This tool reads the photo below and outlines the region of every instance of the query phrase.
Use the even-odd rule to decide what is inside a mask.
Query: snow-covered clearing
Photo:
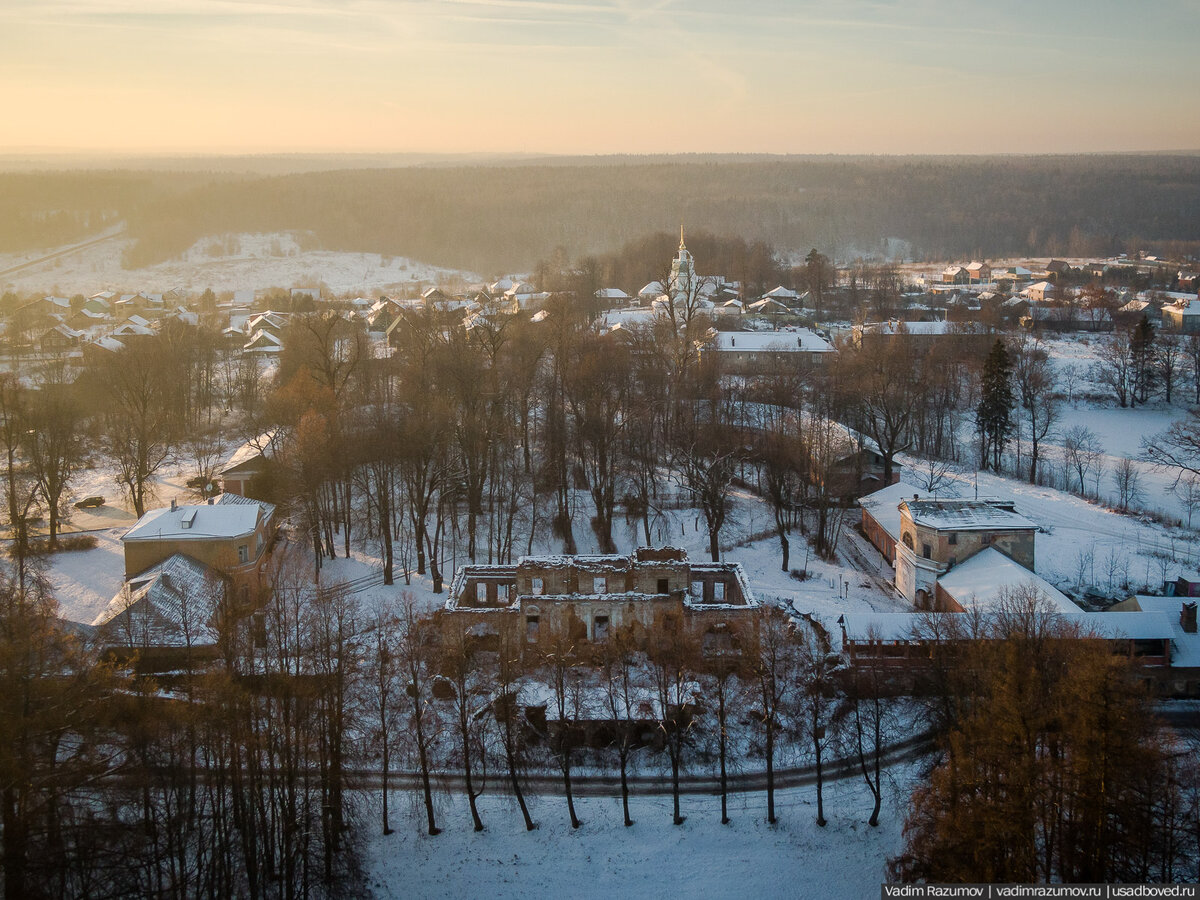
[[[444,284],[456,279],[467,282],[482,280],[473,275],[427,265],[408,259],[371,253],[322,251],[302,248],[294,233],[278,233],[207,236],[179,257],[137,270],[122,267],[122,254],[134,242],[128,238],[116,238],[32,265],[4,277],[0,289],[43,292],[66,296],[78,293],[88,295],[102,290],[163,292],[177,287],[201,293],[207,287],[217,292],[285,287],[323,286],[336,293],[396,290],[417,285]],[[0,256],[0,272],[50,254],[61,247]]]
[[[439,796],[439,835],[431,838],[422,831],[424,813],[417,795],[396,792],[392,800],[394,834],[382,836],[376,823],[367,851],[368,884],[379,897],[430,898],[488,897],[492,898],[559,897],[580,900],[664,896],[719,898],[858,898],[878,895],[887,859],[900,851],[903,810],[920,768],[912,762],[889,769],[880,827],[867,826],[872,801],[860,778],[825,784],[826,828],[816,827],[815,788],[806,787],[777,792],[778,825],[766,825],[763,793],[736,794],[729,798],[731,825],[721,826],[719,798],[708,796],[683,797],[684,825],[672,826],[670,796],[631,797],[632,828],[623,827],[619,797],[576,799],[583,827],[571,830],[563,798],[555,796],[529,797],[539,829],[526,833],[514,800],[486,795],[480,802],[486,831],[473,833],[465,799]]]
[[[121,590],[124,580],[124,557],[120,537],[128,529],[118,528],[94,533],[99,545],[92,550],[60,552],[50,557],[47,572],[52,587],[59,604],[60,614],[70,621],[89,624],[106,609],[113,598]]]

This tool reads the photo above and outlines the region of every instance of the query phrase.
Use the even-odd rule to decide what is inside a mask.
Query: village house
[[[941,282],[944,284],[951,284],[964,285],[970,283],[970,275],[965,267],[958,265],[953,265],[944,269],[941,274]]]
[[[965,267],[968,274],[968,282],[976,284],[986,283],[990,283],[992,271],[991,266],[985,262],[972,262]]]
[[[223,493],[245,496],[253,480],[266,474],[274,455],[277,431],[272,429],[238,446],[215,472],[214,477],[220,480]]]
[[[229,493],[201,505],[180,505],[173,501],[170,506],[149,511],[122,537],[125,561],[125,580],[122,589],[93,623],[100,643],[112,650],[137,651],[144,659],[149,653],[151,666],[178,664],[178,651],[214,652],[217,641],[220,615],[246,614],[266,587],[264,567],[276,534],[273,505]]]
[[[259,573],[275,535],[274,505],[226,492],[206,504],[180,505],[173,501],[170,506],[148,511],[123,537],[126,580],[131,579],[178,552],[213,570],[230,576],[239,588],[258,587]]]
[[[175,553],[127,580],[122,589],[92,624],[99,644],[111,650],[136,651],[144,668],[172,668],[182,662],[179,652],[187,650],[200,659],[213,655],[219,639],[219,620],[228,598],[229,577],[181,553]]]
[[[1039,281],[1031,284],[1021,292],[1032,303],[1042,303],[1052,299],[1056,296],[1056,286],[1048,281]]]
[[[497,640],[502,632],[521,643],[526,652],[538,650],[556,635],[567,635],[583,644],[603,643],[614,629],[630,628],[638,640],[667,615],[680,615],[695,634],[710,644],[720,644],[727,624],[759,608],[739,564],[691,562],[684,550],[640,548],[630,555],[524,557],[513,565],[470,565],[461,567],[454,578],[449,597],[439,615],[443,629],[465,629],[481,640]]]
[[[1017,513],[1012,502],[995,499],[964,500],[958,499],[923,499],[916,497],[899,503],[900,522],[900,540],[896,547],[896,587],[902,595],[920,609],[935,609],[936,582],[958,564],[987,548],[995,548],[1033,574],[1034,566],[1034,541],[1037,525]]]
[[[1180,300],[1162,307],[1162,325],[1164,330],[1185,334],[1200,334],[1200,299],[1191,298],[1184,300]]]

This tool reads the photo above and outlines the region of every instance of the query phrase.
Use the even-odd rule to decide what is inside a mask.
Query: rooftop
[[[808,329],[766,332],[718,332],[715,341],[715,350],[727,352],[835,352],[833,346],[819,335]]]
[[[204,540],[231,538],[253,533],[262,517],[270,516],[275,509],[270,504],[232,494],[222,494],[213,504],[180,505],[150,510],[122,537],[123,541]]]
[[[1027,529],[1036,530],[1038,526],[1033,522],[1016,513],[1011,503],[999,500],[977,499],[925,499],[904,501],[903,505],[908,511],[915,524],[947,531],[1008,529]]]
[[[974,608],[990,611],[998,610],[1006,595],[1021,588],[1032,587],[1039,591],[1058,612],[1078,612],[1079,608],[1065,595],[1050,583],[994,548],[989,547],[953,567],[938,579],[938,586],[965,609]]]

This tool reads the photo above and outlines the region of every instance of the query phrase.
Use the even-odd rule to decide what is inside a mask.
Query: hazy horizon
[[[1200,66],[1190,45],[1200,29],[1200,6],[1190,0],[1167,0],[1146,11],[1112,0],[1084,4],[935,0],[859,2],[831,6],[785,0],[751,0],[734,9],[711,0],[349,0],[9,0],[0,11],[0,84],[8,101],[0,154],[171,155],[385,154],[600,155],[691,153],[906,155],[1193,152],[1200,147]]]

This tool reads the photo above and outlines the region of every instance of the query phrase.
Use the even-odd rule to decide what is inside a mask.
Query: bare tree
[[[600,662],[606,700],[614,729],[613,742],[619,761],[624,825],[628,827],[634,824],[630,816],[628,774],[630,758],[637,745],[637,721],[641,717],[638,710],[640,693],[637,681],[638,671],[634,638],[630,628],[619,628],[613,630],[601,651]]]
[[[522,787],[522,781],[526,744],[524,730],[526,726],[521,703],[521,680],[524,670],[521,638],[510,629],[502,629],[499,636],[495,685],[497,689],[497,696],[493,704],[500,728],[510,786],[516,798],[528,831],[536,830],[537,826],[530,815]]]
[[[684,820],[680,810],[680,777],[687,752],[694,742],[695,710],[690,694],[690,684],[697,655],[696,644],[681,616],[671,612],[653,625],[648,636],[647,655],[659,726],[671,768],[673,823],[680,826]]]
[[[1064,460],[1067,467],[1078,478],[1080,494],[1086,494],[1086,477],[1098,465],[1102,465],[1103,449],[1095,432],[1083,425],[1077,424],[1066,429],[1062,434],[1063,442]]]
[[[776,607],[766,607],[757,618],[752,636],[753,644],[748,656],[750,668],[754,678],[756,706],[754,717],[762,732],[766,767],[767,819],[769,824],[776,825],[775,804],[775,762],[777,737],[786,726],[785,721],[789,714],[793,691],[798,678],[791,624],[787,615]]]
[[[1200,476],[1200,409],[1194,409],[1188,412],[1188,417],[1174,422],[1164,431],[1142,439],[1142,449],[1139,458],[1158,468],[1174,473],[1177,479],[1188,474]]]
[[[1152,364],[1156,378],[1162,387],[1164,400],[1169,404],[1172,402],[1174,387],[1179,377],[1184,359],[1184,350],[1178,337],[1168,333],[1158,335],[1154,343]]]
[[[1127,457],[1122,457],[1113,472],[1113,482],[1116,489],[1118,506],[1122,510],[1127,511],[1142,503],[1143,493],[1140,482],[1140,472],[1135,461]]]
[[[1031,442],[1029,480],[1031,484],[1037,483],[1041,443],[1049,436],[1059,417],[1059,405],[1055,390],[1055,376],[1048,352],[1037,339],[1025,338],[1014,343],[1012,349],[1014,379],[1017,389],[1017,399],[1021,408]]]
[[[1185,509],[1187,516],[1187,526],[1191,529],[1194,512],[1200,508],[1200,477],[1193,475],[1188,475],[1178,479],[1171,489]]]
[[[1093,365],[1092,375],[1093,379],[1109,388],[1122,408],[1126,408],[1134,397],[1135,363],[1133,348],[1129,333],[1125,330],[1118,330],[1099,344],[1098,355],[1098,362]]]
[[[490,689],[477,652],[467,629],[457,628],[444,637],[440,660],[441,671],[450,682],[454,691],[452,702],[459,746],[460,764],[464,779],[464,786],[472,816],[475,831],[485,830],[476,802],[485,789],[487,778],[487,738],[488,732],[486,712],[490,701]]]
[[[817,801],[817,825],[823,828],[827,823],[824,815],[823,796],[823,765],[824,753],[834,738],[838,689],[835,675],[841,664],[841,656],[832,650],[827,636],[814,623],[809,622],[806,627],[798,627],[796,635],[798,659],[797,703],[801,732],[811,745],[815,766]]]
[[[541,640],[539,658],[543,678],[549,687],[553,698],[556,725],[551,724],[551,716],[546,717],[547,732],[544,736],[554,755],[562,774],[564,790],[572,829],[577,829],[582,824],[576,813],[572,783],[572,771],[575,751],[579,738],[578,721],[580,717],[584,687],[582,683],[583,674],[569,623],[557,622],[549,628]]]
[[[432,701],[432,686],[434,653],[429,626],[431,622],[417,613],[415,596],[406,591],[402,596],[398,622],[399,632],[397,651],[410,705],[409,725],[418,760],[429,836],[441,833],[435,821],[431,782],[432,754],[439,726]]]

